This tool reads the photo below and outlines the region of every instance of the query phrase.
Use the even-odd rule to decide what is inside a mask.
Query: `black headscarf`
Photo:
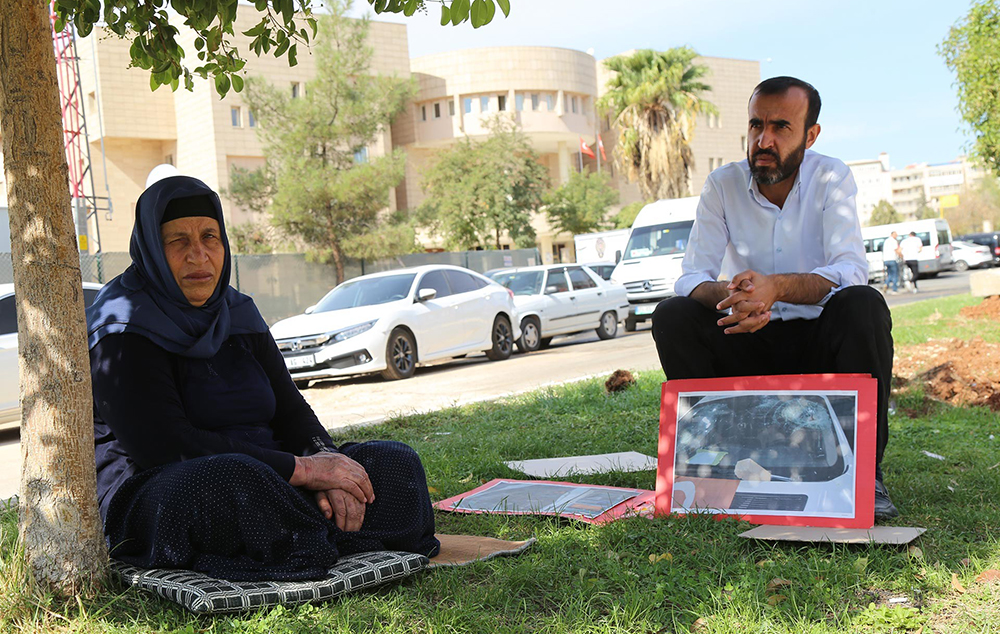
[[[232,334],[265,333],[268,329],[252,299],[230,287],[231,254],[218,195],[200,180],[185,176],[172,176],[153,183],[141,195],[136,205],[136,217],[130,244],[132,263],[126,271],[105,285],[87,311],[89,348],[93,348],[105,335],[128,332],[142,335],[169,352],[192,358],[210,358],[216,354],[224,341]],[[183,197],[210,201],[220,228],[220,236],[225,248],[224,262],[217,287],[205,304],[199,307],[192,306],[179,287],[167,262],[160,233],[160,226],[169,203]],[[180,205],[176,202],[170,206],[173,214]]]

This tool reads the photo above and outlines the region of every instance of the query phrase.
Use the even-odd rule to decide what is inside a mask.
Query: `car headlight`
[[[367,322],[366,322],[349,327],[333,333],[328,333],[328,338],[332,338],[336,341],[343,341],[361,334],[371,329],[378,320],[372,320]]]

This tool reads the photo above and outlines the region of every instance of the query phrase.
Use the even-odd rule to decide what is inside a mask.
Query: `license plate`
[[[284,359],[287,369],[294,369],[315,366],[315,355],[306,355],[308,356],[288,357]]]
[[[640,305],[636,307],[635,312],[636,315],[643,315],[652,314],[656,308],[656,304],[646,304],[644,305]]]

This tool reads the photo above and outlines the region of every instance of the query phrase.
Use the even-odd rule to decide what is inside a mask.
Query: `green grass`
[[[912,303],[892,309],[894,342],[898,345],[922,343],[930,339],[953,338],[968,340],[978,337],[990,342],[1000,342],[1000,322],[963,317],[959,312],[962,307],[978,304],[982,298],[974,297],[968,294],[963,294]]]
[[[786,545],[752,542],[736,536],[750,525],[701,517],[622,520],[602,527],[544,517],[475,516],[437,513],[438,529],[446,533],[482,534],[509,539],[538,538],[538,543],[521,556],[424,573],[377,590],[325,604],[220,617],[196,617],[171,604],[114,586],[83,602],[21,598],[14,512],[0,512],[0,630],[34,632],[297,632],[330,631],[387,632],[690,632],[906,632],[1000,632],[1000,587],[973,583],[980,571],[1000,567],[1000,467],[989,468],[1000,460],[1000,419],[989,410],[955,408],[927,401],[917,388],[897,395],[897,412],[920,412],[919,418],[892,417],[892,435],[884,465],[887,485],[903,514],[898,523],[929,529],[915,544],[919,548]],[[340,436],[338,440],[391,438],[412,444],[423,458],[434,500],[452,496],[495,477],[519,477],[501,463],[506,460],[631,450],[655,454],[660,373],[640,374],[637,387],[616,396],[606,396],[599,380],[546,389],[497,403],[485,403],[405,418]],[[929,310],[916,304],[895,310],[897,324],[919,333],[928,314],[943,313],[933,336],[953,336],[967,327],[955,318],[961,298]],[[655,475],[650,472],[567,478],[582,482],[653,488]],[[775,591],[767,587],[774,578],[791,582]],[[952,573],[968,591],[960,594],[952,588]],[[888,605],[888,597],[909,597],[906,605]],[[945,456],[945,462],[926,457],[922,449]],[[649,556],[667,554],[671,556],[652,564]]]

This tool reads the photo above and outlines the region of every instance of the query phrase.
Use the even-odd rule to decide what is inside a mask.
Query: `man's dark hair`
[[[819,93],[811,84],[793,77],[785,76],[780,76],[767,79],[759,83],[751,94],[751,99],[755,94],[770,95],[778,95],[786,93],[791,88],[796,87],[804,90],[808,98],[808,106],[806,116],[806,126],[807,130],[817,123],[821,107],[821,101]]]

